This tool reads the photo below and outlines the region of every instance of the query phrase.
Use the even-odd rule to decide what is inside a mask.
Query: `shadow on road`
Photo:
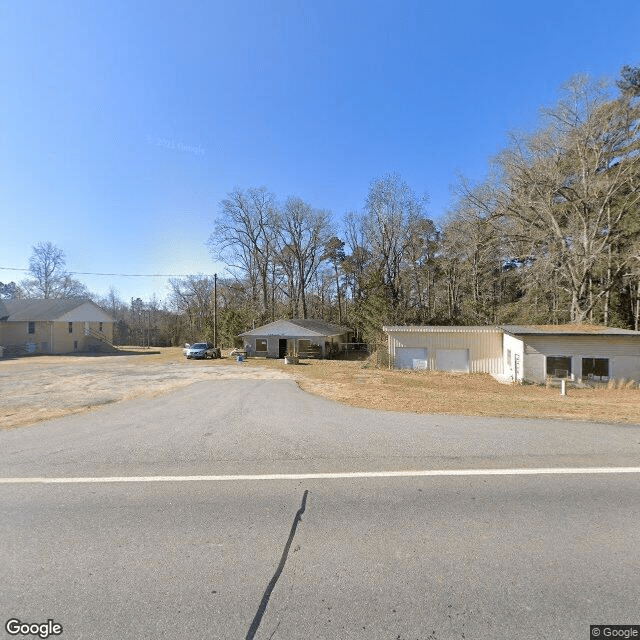
[[[297,527],[305,510],[308,490],[304,490],[301,506],[297,512],[292,525],[288,539],[278,566],[264,593],[257,611],[246,636],[246,640],[253,640],[261,622],[264,613],[266,609],[272,592],[281,574],[286,562],[290,548],[296,532]]]

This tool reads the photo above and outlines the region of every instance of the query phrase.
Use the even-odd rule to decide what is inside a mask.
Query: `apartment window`
[[[31,334],[35,334],[35,322],[33,321],[29,321],[28,324],[28,333]]]
[[[546,361],[546,372],[548,376],[559,378],[566,378],[571,376],[571,357],[567,356],[547,356]]]
[[[259,352],[267,353],[267,340],[265,339],[256,339],[256,340],[255,346],[257,354]]]
[[[70,322],[68,324],[68,332],[71,333],[72,333],[73,329],[73,324],[74,323]]]
[[[609,358],[582,358],[582,374],[583,378],[609,378]]]

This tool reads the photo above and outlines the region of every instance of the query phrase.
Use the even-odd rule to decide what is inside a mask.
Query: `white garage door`
[[[442,349],[436,351],[435,362],[436,369],[443,371],[469,373],[469,349]]]
[[[423,348],[396,348],[396,359],[395,364],[396,368],[413,369],[426,368],[427,349]]]

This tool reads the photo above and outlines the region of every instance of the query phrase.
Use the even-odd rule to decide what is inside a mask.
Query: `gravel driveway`
[[[284,372],[239,364],[231,358],[201,361],[189,360],[175,355],[175,349],[167,354],[162,352],[110,355],[42,356],[0,361],[0,429],[22,426],[48,419],[88,410],[140,396],[152,397],[200,381],[223,379],[279,379],[289,377]]]

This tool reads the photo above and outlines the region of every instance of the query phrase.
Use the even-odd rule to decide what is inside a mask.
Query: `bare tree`
[[[276,209],[275,198],[265,187],[243,189],[237,188],[228,194],[227,198],[221,201],[219,215],[215,223],[214,233],[209,237],[208,246],[213,256],[225,262],[237,279],[249,284],[254,304],[260,308],[263,319],[267,317],[272,293],[270,276],[273,270],[274,250],[274,222]]]
[[[338,309],[338,322],[342,325],[342,307],[340,275],[341,270],[341,266],[345,258],[344,247],[346,243],[336,236],[332,236],[326,243],[324,247],[324,253],[321,259],[330,261],[334,271],[336,296]]]
[[[419,200],[405,181],[397,174],[390,174],[372,181],[366,203],[366,213],[362,220],[363,232],[373,259],[378,264],[391,297],[391,305],[397,317],[393,320],[402,320],[397,314],[406,301],[405,273],[407,248],[420,236],[418,230],[428,221],[424,214],[424,200]]]
[[[554,279],[567,293],[570,299],[570,317],[573,322],[583,322],[598,302],[606,296],[615,280],[614,276],[625,268],[627,261],[621,258],[615,265],[609,259],[620,238],[623,220],[634,211],[640,201],[638,141],[640,114],[638,106],[628,93],[615,100],[608,99],[602,84],[580,77],[570,82],[557,106],[545,112],[546,127],[534,134],[515,136],[511,146],[498,159],[504,177],[499,196],[500,204],[499,214],[510,220],[512,238],[521,239],[521,245],[534,254],[534,268],[548,280]]]
[[[323,251],[330,234],[330,213],[325,210],[315,209],[298,197],[289,197],[278,216],[278,221],[275,226],[278,236],[278,247],[279,261],[283,266],[288,277],[290,294],[295,297],[292,306],[293,313],[306,318],[308,312],[306,294],[307,287],[312,281],[321,262]]]
[[[23,291],[19,285],[12,281],[13,282],[5,283],[0,282],[0,299],[19,299],[23,297]]]
[[[73,278],[66,268],[66,262],[64,252],[59,248],[50,242],[38,242],[32,249],[32,254],[29,260],[29,272],[33,278],[25,280],[21,283],[26,297],[33,298],[55,298],[88,297],[89,293],[85,285]]]
[[[171,287],[170,300],[173,307],[176,311],[185,315],[188,319],[189,328],[192,339],[213,339],[213,312],[214,278],[200,274],[196,275],[190,275],[183,278],[171,278],[169,282]]]

